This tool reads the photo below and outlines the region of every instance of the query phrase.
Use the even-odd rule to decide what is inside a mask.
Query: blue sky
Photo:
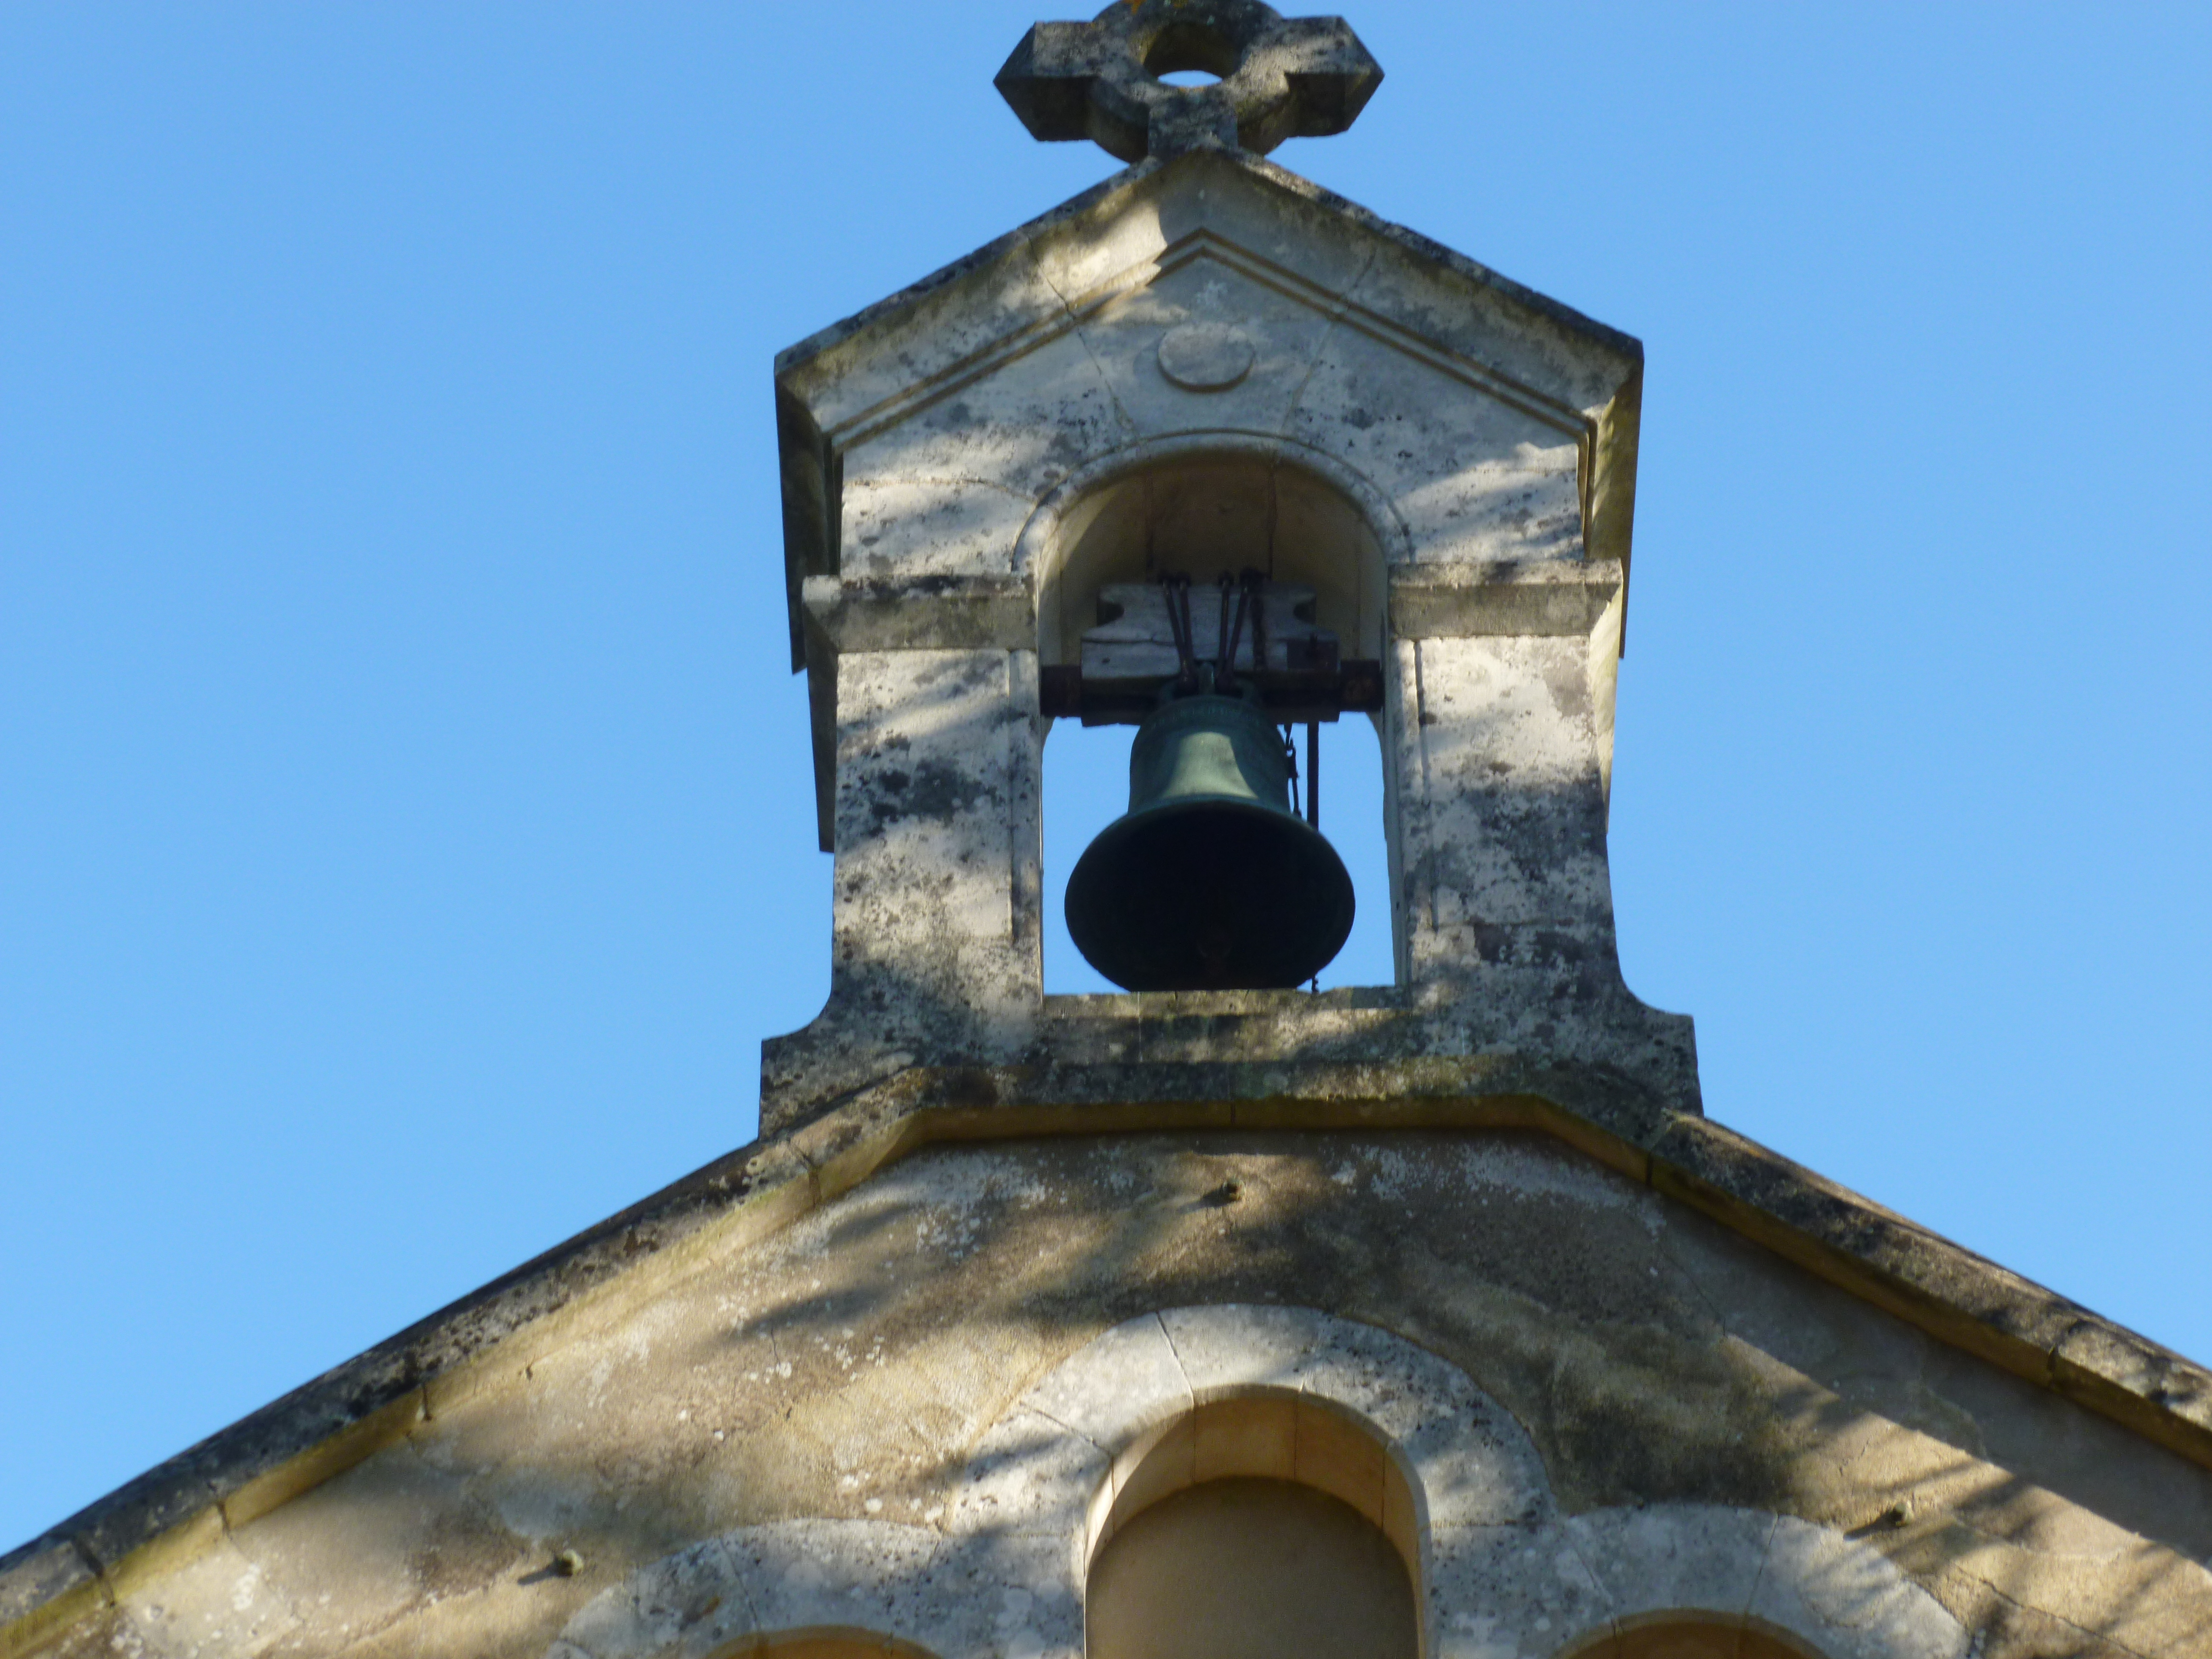
[[[0,1549],[565,1236],[750,1137],[762,1037],[805,1024],[825,994],[829,861],[813,850],[803,689],[787,672],[769,377],[772,353],[1079,191],[1113,165],[1090,146],[1032,144],[988,85],[1032,6],[105,5],[0,10]],[[2212,548],[2212,13],[2184,6],[1493,6],[1342,0],[1389,76],[1352,134],[1279,150],[1282,163],[1645,340],[1650,362],[1611,846],[1626,972],[1646,1001],[1695,1014],[1711,1115],[2154,1338],[2212,1359],[2212,1093],[2205,1081]],[[1049,876],[1120,806],[1111,746],[1053,744]],[[1371,740],[1334,748],[1328,823],[1361,872],[1375,868]],[[1333,977],[1387,979],[1387,938],[1365,926]],[[1085,983],[1058,941],[1049,982]]]

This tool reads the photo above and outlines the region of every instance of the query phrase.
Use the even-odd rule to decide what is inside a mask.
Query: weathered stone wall
[[[1454,987],[1471,1003],[1505,1001],[1525,1020],[1632,1000],[1619,973],[1606,843],[1607,778],[1611,704],[1591,695],[1588,645],[1580,638],[1492,636],[1409,640],[1400,646],[1401,769],[1419,782],[1401,817],[1407,917],[1405,977],[1410,984]],[[1519,1041],[1541,1046],[1539,1033],[1520,1030]]]
[[[898,1630],[900,1584],[924,1584],[935,1553],[983,1548],[950,1518],[978,1449],[1039,1382],[1112,1327],[1159,1310],[1237,1303],[1304,1307],[1397,1336],[1455,1368],[1508,1413],[1562,1520],[1579,1516],[1614,1573],[1659,1571],[1603,1543],[1636,1511],[1699,1516],[1699,1549],[1761,1553],[1850,1538],[1931,1594],[1987,1658],[2212,1653],[2212,1476],[2056,1395],[1975,1361],[1546,1139],[1511,1133],[1114,1135],[945,1146],[917,1152],[752,1247],[707,1251],[674,1283],[606,1294],[557,1344],[502,1368],[357,1467],[246,1522],[217,1532],[56,1641],[54,1655],[537,1657],[595,1596],[733,1529],[812,1522],[884,1528],[835,1537],[878,1540],[876,1619]],[[1438,1637],[1440,1652],[1537,1657],[1554,1651],[1532,1611],[1524,1628]],[[668,1652],[691,1654],[680,1632],[709,1614],[676,1607]],[[573,1577],[550,1565],[567,1549],[582,1561]],[[973,1651],[997,1651],[987,1618]]]
[[[986,649],[848,652],[838,665],[836,871],[832,897],[831,1018],[772,1060],[766,1087],[792,1093],[840,1093],[927,1054],[1016,1052],[1032,1037],[1042,993],[1034,872],[1039,804],[1035,653]]]

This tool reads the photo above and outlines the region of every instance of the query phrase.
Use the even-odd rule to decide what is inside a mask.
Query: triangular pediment
[[[845,489],[868,477],[958,475],[1020,500],[1036,501],[1082,463],[1117,446],[1195,428],[1279,437],[1386,473],[1398,457],[1433,476],[1488,461],[1571,471],[1578,539],[1594,557],[1626,556],[1642,349],[1638,343],[1253,156],[1203,150],[1139,166],[781,356],[778,362],[790,582],[842,568]],[[1198,328],[1237,331],[1249,357],[1224,384],[1178,381],[1159,353],[1170,334]]]
[[[958,398],[964,391],[1066,341],[1075,341],[1104,379],[1117,405],[1139,432],[1173,428],[1189,416],[1177,392],[1214,392],[1211,422],[1224,430],[1294,431],[1295,404],[1309,384],[1326,336],[1340,328],[1395,355],[1403,370],[1461,386],[1523,416],[1532,434],[1574,444],[1584,439],[1595,416],[1559,394],[1578,388],[1540,386],[1474,358],[1344,292],[1326,286],[1224,229],[1202,223],[1135,262],[1111,271],[1042,317],[1031,319],[927,374],[918,374],[910,353],[896,354],[897,377],[870,381],[880,400],[852,407],[823,436],[841,450],[865,445],[939,401]],[[1139,359],[1165,331],[1192,325],[1267,329],[1272,351],[1223,368],[1236,379],[1227,385],[1179,380]]]
[[[786,350],[776,363],[779,385],[802,398],[824,435],[848,436],[905,398],[928,395],[945,380],[970,377],[1074,325],[1196,259],[1213,258],[1295,303],[1339,314],[1422,359],[1449,364],[1506,396],[1533,399],[1571,419],[1589,416],[1610,400],[1642,354],[1640,343],[1255,157],[1206,151],[1136,167],[894,295]]]

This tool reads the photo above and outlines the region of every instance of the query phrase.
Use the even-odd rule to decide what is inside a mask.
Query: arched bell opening
[[[1331,462],[1297,459],[1279,442],[1226,437],[1173,441],[1065,485],[1024,535],[1017,563],[1032,572],[1038,597],[1040,678],[1048,758],[1043,768],[1042,916],[1046,991],[1292,989],[1393,983],[1398,960],[1382,744],[1388,509],[1354,478],[1330,477]],[[1222,913],[1157,953],[1133,949],[1166,933],[1156,918],[1191,916],[1208,906]],[[1182,735],[1161,735],[1160,702],[1218,693],[1233,700],[1185,711]],[[1233,672],[1214,684],[1224,649]]]
[[[1279,580],[1311,586],[1316,593],[1316,623],[1338,634],[1347,656],[1378,659],[1384,650],[1387,563],[1375,503],[1357,500],[1349,480],[1324,477],[1321,457],[1292,459],[1276,443],[1242,443],[1225,438],[1135,458],[1096,481],[1079,477],[1053,514],[1042,545],[1024,551],[1036,560],[1041,665],[1066,665],[1078,660],[1082,634],[1092,625],[1096,593],[1109,582],[1150,582],[1164,571],[1257,568]]]
[[[1414,1487],[1386,1445],[1358,1418],[1309,1396],[1265,1389],[1215,1400],[1151,1432],[1122,1455],[1092,1506],[1086,1540],[1085,1649],[1090,1659],[1249,1659],[1296,1651],[1327,1652],[1341,1659],[1416,1659],[1421,1651],[1420,1509]]]

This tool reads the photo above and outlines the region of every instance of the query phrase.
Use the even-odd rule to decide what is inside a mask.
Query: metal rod
[[[1216,657],[1215,689],[1219,691],[1227,691],[1234,684],[1234,665],[1229,659],[1232,649],[1230,635],[1231,579],[1224,571],[1218,579],[1219,605],[1218,612],[1218,640]]]
[[[1255,604],[1255,590],[1249,581],[1240,583],[1237,592],[1237,610],[1230,637],[1228,653],[1231,667],[1234,668],[1243,627],[1249,617],[1257,624]],[[1255,648],[1254,652],[1255,672],[1264,668],[1265,665]]]
[[[1230,626],[1216,689],[1225,690],[1233,690],[1235,685],[1235,661],[1252,591],[1249,583],[1243,583],[1237,588],[1234,620]],[[1230,591],[1227,586],[1229,579],[1224,572],[1222,580],[1224,605],[1225,612]]]
[[[1319,775],[1318,744],[1320,724],[1319,720],[1309,720],[1307,726],[1307,763],[1305,786],[1307,815],[1310,826],[1318,832],[1319,822]],[[1317,996],[1319,993],[1318,975],[1316,971],[1309,986],[1310,994]]]
[[[1256,570],[1247,569],[1241,579],[1243,588],[1255,597],[1249,613],[1252,630],[1252,652],[1255,674],[1264,673],[1268,668],[1265,636],[1265,577]]]
[[[1304,782],[1308,822],[1310,827],[1319,830],[1319,779],[1318,742],[1320,726],[1319,720],[1310,720],[1307,726],[1307,762]]]
[[[1188,576],[1164,572],[1159,577],[1178,659],[1176,685],[1179,690],[1186,694],[1197,689],[1197,678],[1188,593],[1189,585]]]

